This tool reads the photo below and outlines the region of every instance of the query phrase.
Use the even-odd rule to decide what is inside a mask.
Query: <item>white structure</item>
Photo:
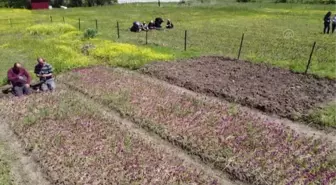
[[[118,0],[119,5],[120,4],[129,3],[156,3],[160,0]],[[170,2],[181,2],[181,0],[161,0],[159,1],[165,3]]]

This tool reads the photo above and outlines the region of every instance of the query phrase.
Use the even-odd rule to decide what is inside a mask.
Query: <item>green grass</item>
[[[44,56],[51,62],[59,59],[60,51],[51,48],[50,43],[46,42],[44,37],[38,40],[35,36],[23,36],[26,27],[38,23],[49,22],[52,15],[52,23],[58,23],[63,22],[63,16],[66,23],[78,28],[78,17],[81,21],[81,31],[90,28],[95,28],[95,20],[98,20],[99,39],[141,45],[145,45],[145,33],[132,33],[127,30],[135,20],[148,21],[158,16],[171,19],[174,23],[176,28],[171,30],[149,32],[148,37],[149,47],[156,51],[172,55],[174,59],[203,55],[224,55],[236,58],[242,33],[246,34],[240,58],[257,62],[265,62],[300,72],[304,71],[311,49],[313,42],[317,42],[309,72],[321,76],[335,78],[335,47],[336,41],[334,35],[322,35],[322,19],[326,11],[336,9],[331,5],[276,4],[272,3],[236,3],[232,1],[217,1],[202,3],[193,2],[191,6],[171,4],[162,4],[161,9],[155,4],[116,5],[112,6],[87,8],[71,8],[67,10],[58,9],[37,11],[6,10],[0,9],[2,17],[0,21],[0,46],[9,43],[16,43],[11,47],[0,51],[2,57],[1,76],[5,75],[5,71],[17,60],[28,61],[29,69],[38,54]],[[128,65],[128,57],[120,57],[113,59],[119,62],[112,61],[108,63],[118,64],[127,63],[120,66],[136,68],[152,60],[144,60],[134,65]],[[184,30],[188,30],[188,52],[184,52]],[[116,22],[119,21],[120,29],[120,39],[117,38]],[[293,33],[293,37],[287,38],[286,33]],[[71,42],[63,44],[74,46]],[[15,37],[20,39],[17,41],[13,41]],[[68,69],[68,65],[63,68]],[[48,36],[52,38],[56,36]]]
[[[327,35],[322,35],[321,20],[326,11],[325,7],[314,5],[305,7],[306,5],[295,6],[289,9],[283,5],[265,4],[259,8],[257,4],[233,4],[214,7],[205,6],[193,7],[177,7],[172,5],[159,8],[152,6],[130,5],[106,7],[86,9],[80,8],[69,11],[38,12],[39,16],[47,13],[59,19],[64,16],[76,27],[79,17],[82,19],[81,28],[95,27],[94,19],[98,19],[99,29],[102,38],[123,42],[141,44],[145,44],[145,33],[134,34],[126,30],[131,25],[134,20],[144,21],[148,21],[157,16],[173,19],[177,29],[158,32],[150,32],[148,37],[150,45],[155,46],[161,46],[173,48],[178,51],[182,51],[184,47],[184,30],[188,30],[188,50],[195,51],[202,55],[222,55],[236,57],[242,33],[245,33],[244,45],[242,51],[241,58],[258,62],[266,62],[298,71],[304,71],[313,42],[317,41],[317,47],[313,56],[313,61],[310,72],[323,76],[335,77],[335,40],[333,36]],[[292,30],[294,34],[293,38],[285,39],[284,34],[287,30]],[[116,21],[119,21],[121,30],[120,35],[121,39],[117,39]],[[330,5],[329,9],[334,9]]]
[[[309,116],[308,117],[308,121],[311,122],[315,123],[319,123],[319,125],[332,127],[336,128],[336,102],[334,101],[330,103],[329,103],[321,108],[313,110]]]

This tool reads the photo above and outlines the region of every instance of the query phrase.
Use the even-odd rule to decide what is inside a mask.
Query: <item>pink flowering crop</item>
[[[128,72],[103,68],[81,69],[61,80],[102,102],[138,123],[143,127],[155,133],[186,150],[190,153],[201,157],[205,162],[212,163],[217,168],[228,173],[239,180],[257,184],[331,184],[336,182],[336,164],[333,158],[335,150],[331,143],[325,140],[313,138],[300,134],[285,126],[257,116],[252,113],[228,105],[218,101],[213,101],[189,95],[149,79],[137,74]]]
[[[155,185],[178,184],[217,184],[218,179],[207,174],[197,167],[156,146],[156,144],[146,140],[135,133],[131,132],[112,119],[104,117],[94,105],[84,100],[74,92],[67,89],[64,93],[65,87],[59,84],[60,91],[52,93],[33,95],[19,99],[1,99],[0,104],[1,108],[0,115],[7,115],[0,118],[9,123],[12,123],[11,127],[20,136],[26,147],[41,165],[51,181],[51,184],[137,184]]]

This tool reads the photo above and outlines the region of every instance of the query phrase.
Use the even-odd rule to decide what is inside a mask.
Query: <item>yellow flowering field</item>
[[[93,56],[107,62],[111,65],[116,66],[127,67],[133,69],[135,69],[150,61],[165,60],[169,60],[173,58],[173,55],[169,54],[161,53],[149,48],[142,47],[130,44],[118,43],[113,42],[109,41],[95,40],[92,42],[97,46],[89,53]]]
[[[5,82],[6,71],[15,62],[22,62],[28,70],[32,73],[35,60],[39,56],[43,57],[54,66],[56,74],[57,73],[78,67],[85,67],[95,65],[107,64],[113,66],[128,67],[126,68],[136,69],[149,62],[153,61],[173,59],[174,55],[167,52],[163,53],[147,47],[142,47],[130,44],[120,43],[97,38],[93,39],[86,39],[83,37],[84,33],[73,26],[65,23],[47,23],[43,24],[34,24],[30,26],[17,29],[16,32],[6,34],[0,42],[0,48],[3,49],[0,54],[5,60],[3,64],[4,68],[1,72],[1,77]],[[89,55],[82,52],[86,45],[91,45],[94,47],[87,49]]]

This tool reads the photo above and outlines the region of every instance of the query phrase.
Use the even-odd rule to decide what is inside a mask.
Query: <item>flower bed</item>
[[[166,86],[146,80],[137,74],[103,68],[79,69],[63,79],[70,85],[119,111],[132,119],[143,127],[155,132],[162,137],[187,150],[191,153],[199,156],[205,161],[213,164],[218,168],[241,180],[256,184],[331,184],[336,181],[336,162],[334,157],[335,151],[331,143],[325,140],[311,138],[297,133],[281,124],[257,117],[251,113],[242,110],[235,106],[186,95]],[[75,79],[70,81],[68,78]]]
[[[1,108],[0,113],[0,118],[9,123],[13,129],[25,143],[27,150],[31,151],[47,173],[53,184],[173,184],[220,184],[218,180],[205,174],[201,169],[191,165],[173,154],[159,148],[154,144],[131,132],[112,119],[106,118],[100,113],[98,108],[83,99],[70,90],[56,92],[52,95],[46,94],[31,95],[29,98],[7,99],[1,99],[0,104]],[[59,85],[60,89],[65,87]]]

